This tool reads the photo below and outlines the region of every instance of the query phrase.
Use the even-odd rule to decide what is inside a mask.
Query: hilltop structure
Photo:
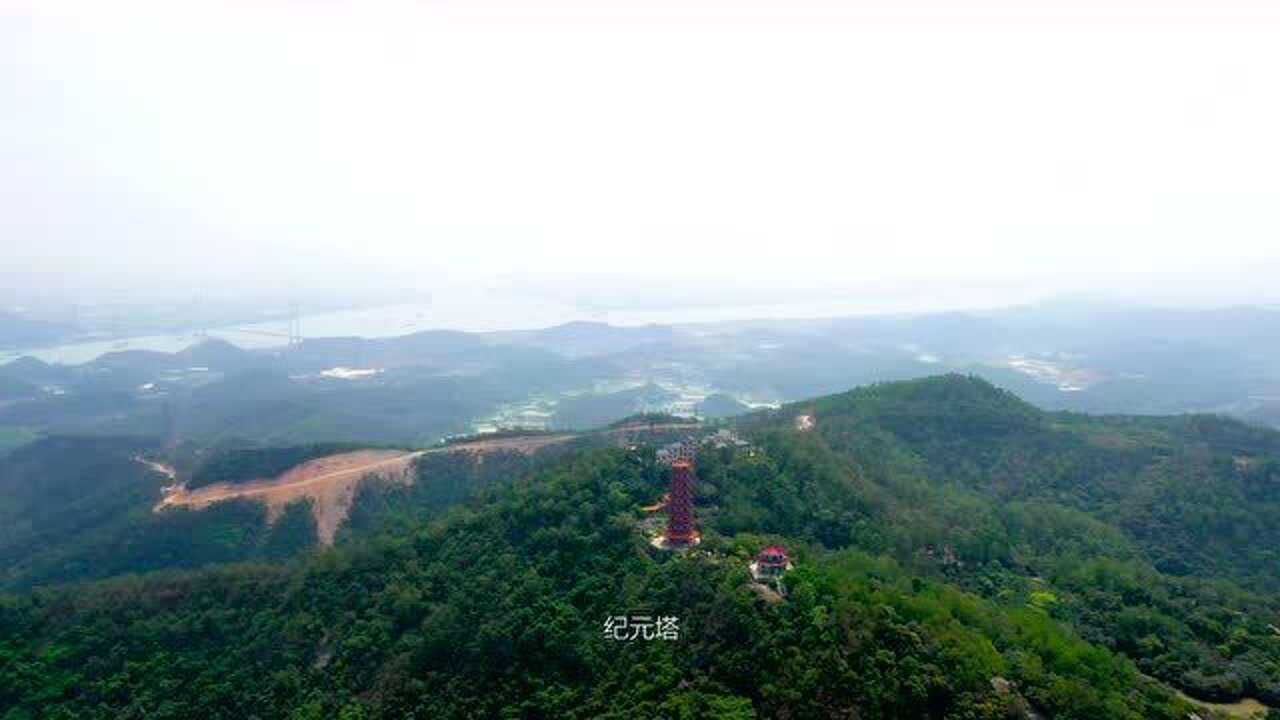
[[[697,453],[698,441],[692,437],[686,437],[685,439],[668,444],[657,450],[657,461],[662,464],[673,464],[680,460],[686,460],[692,463]]]
[[[668,521],[665,537],[667,547],[677,547],[698,544],[700,537],[695,526],[693,514],[693,500],[695,476],[692,458],[678,458],[672,462],[672,481],[667,505]]]
[[[788,570],[792,568],[788,553],[784,547],[779,545],[772,545],[763,549],[749,566],[753,579],[758,582],[767,583],[775,583]]]
[[[658,549],[676,550],[697,545],[701,540],[694,516],[694,487],[696,482],[695,461],[699,442],[691,437],[682,441],[669,444],[658,450],[659,463],[669,464],[671,469],[671,482],[669,490],[659,505],[652,506],[646,510],[665,509],[667,516],[666,530],[653,537],[650,543]]]

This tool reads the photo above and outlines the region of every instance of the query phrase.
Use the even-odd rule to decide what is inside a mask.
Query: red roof
[[[758,555],[758,560],[763,561],[767,557],[780,557],[782,562],[785,563],[788,557],[786,549],[779,545],[772,545],[764,548]]]

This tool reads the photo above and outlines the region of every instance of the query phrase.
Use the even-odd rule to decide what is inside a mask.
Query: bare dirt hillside
[[[558,434],[478,440],[425,451],[365,450],[332,455],[302,463],[274,478],[265,478],[237,483],[218,483],[190,490],[178,484],[165,488],[165,495],[155,507],[156,512],[175,507],[185,507],[198,510],[220,501],[238,498],[258,500],[267,505],[269,522],[274,522],[290,503],[304,499],[311,499],[319,542],[324,545],[331,545],[338,528],[347,516],[359,484],[369,478],[391,482],[412,483],[414,479],[413,464],[417,457],[429,453],[467,452],[481,454],[500,451],[512,451],[530,454],[548,446],[574,439],[574,434]]]
[[[297,465],[276,478],[267,478],[241,483],[218,483],[190,490],[182,486],[172,486],[156,507],[157,512],[172,507],[204,508],[219,501],[235,498],[248,498],[263,501],[268,509],[268,522],[278,518],[286,505],[301,499],[311,499],[320,544],[331,545],[337,528],[346,517],[358,486],[365,478],[374,477],[393,482],[412,482],[412,461],[423,453],[392,450],[363,450],[323,457]]]

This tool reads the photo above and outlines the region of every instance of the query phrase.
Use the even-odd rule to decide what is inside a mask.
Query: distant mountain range
[[[577,428],[603,424],[637,412],[670,412],[724,417],[743,410],[828,393],[872,382],[909,379],[948,371],[975,374],[1047,408],[1094,412],[1150,414],[1213,412],[1280,426],[1280,312],[1254,307],[1189,310],[1053,302],[998,311],[635,327],[579,322],[533,331],[482,333],[430,331],[389,338],[315,338],[291,348],[244,350],[222,340],[208,340],[177,353],[130,350],[111,352],[80,366],[53,366],[28,358],[0,366],[0,425],[38,432],[154,432],[202,443],[239,434],[290,442],[369,441],[422,442],[453,433],[500,427]]]

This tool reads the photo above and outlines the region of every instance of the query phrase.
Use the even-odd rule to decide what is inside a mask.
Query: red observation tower
[[[667,503],[668,521],[665,538],[667,545],[672,546],[688,545],[697,543],[700,537],[694,525],[693,510],[693,489],[695,477],[692,459],[678,458],[672,462],[672,477],[669,498]]]

